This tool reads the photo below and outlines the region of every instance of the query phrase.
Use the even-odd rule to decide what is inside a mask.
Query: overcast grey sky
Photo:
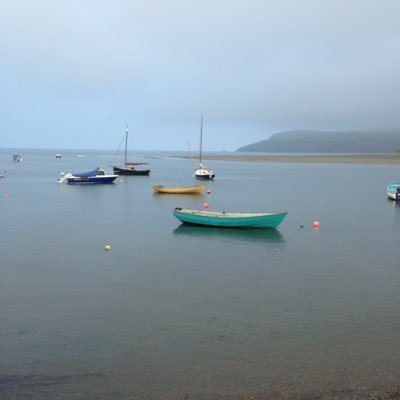
[[[166,0],[0,0],[0,147],[23,147],[116,149],[128,123],[131,135],[131,150],[187,150],[189,141],[194,149],[198,144],[200,116],[204,115],[204,150],[230,150],[266,138],[278,131],[302,128],[325,129],[351,129],[400,127],[400,0]]]

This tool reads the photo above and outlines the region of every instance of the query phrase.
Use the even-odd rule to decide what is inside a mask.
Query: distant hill
[[[241,147],[236,151],[241,152],[267,152],[326,153],[391,153],[400,150],[400,129],[396,130],[391,130],[350,131],[329,131],[307,130],[299,130],[283,132],[274,134],[268,139]]]

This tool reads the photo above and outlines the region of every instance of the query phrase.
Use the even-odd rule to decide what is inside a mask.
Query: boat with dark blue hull
[[[82,173],[63,173],[65,172],[60,173],[60,177],[58,180],[59,183],[63,183],[71,185],[78,184],[110,184],[114,182],[118,175],[110,174],[106,174],[104,170],[100,168],[97,168],[94,170]]]
[[[150,173],[150,169],[146,168],[136,168],[138,167],[136,166],[148,164],[147,163],[141,162],[128,162],[127,159],[128,134],[128,127],[126,127],[125,138],[125,143],[124,164],[121,166],[113,166],[113,172],[118,175],[129,175],[144,176],[148,176]]]

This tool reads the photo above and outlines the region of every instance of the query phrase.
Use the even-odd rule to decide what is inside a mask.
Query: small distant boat
[[[168,187],[161,185],[154,185],[152,186],[154,194],[155,193],[159,193],[176,194],[197,194],[201,193],[205,190],[205,186],[201,185],[188,186],[184,187],[183,186],[179,187]]]
[[[396,201],[400,200],[400,182],[393,182],[388,185],[386,189],[388,198]]]
[[[60,177],[57,182],[71,185],[78,184],[110,184],[114,182],[118,175],[110,175],[106,174],[104,170],[100,168],[95,169],[95,170],[82,173],[73,174],[64,172],[60,173]]]
[[[216,177],[213,171],[207,169],[207,168],[202,162],[202,147],[203,121],[203,117],[201,117],[200,141],[199,164],[199,167],[195,170],[194,175],[195,178],[201,180],[212,180]]]
[[[250,213],[244,212],[235,212],[195,210],[191,210],[178,207],[174,210],[173,215],[183,223],[219,227],[242,228],[276,228],[283,220],[286,216],[287,212]]]
[[[216,177],[215,176],[214,172],[209,170],[200,162],[198,167],[195,172],[195,178],[201,180],[212,180]]]
[[[124,161],[124,165],[122,166],[113,166],[113,170],[115,174],[122,175],[137,175],[148,176],[150,173],[150,169],[141,169],[136,168],[136,166],[141,165],[147,164],[148,163],[136,162],[128,162],[127,159],[128,134],[128,127],[126,127],[125,138],[125,146]]]
[[[55,156],[56,159],[60,159],[61,158],[61,154],[60,153],[56,153]]]
[[[22,160],[23,159],[19,156],[21,155],[15,154],[14,154],[12,158],[12,161],[15,162],[21,162]]]

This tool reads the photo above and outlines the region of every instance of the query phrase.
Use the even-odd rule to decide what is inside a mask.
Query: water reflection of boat
[[[250,242],[261,242],[273,244],[284,243],[284,236],[276,229],[261,229],[253,228],[241,229],[231,228],[217,229],[213,227],[192,225],[182,224],[173,231],[174,235],[185,236],[195,239],[206,239],[210,240],[221,239],[234,240]]]

